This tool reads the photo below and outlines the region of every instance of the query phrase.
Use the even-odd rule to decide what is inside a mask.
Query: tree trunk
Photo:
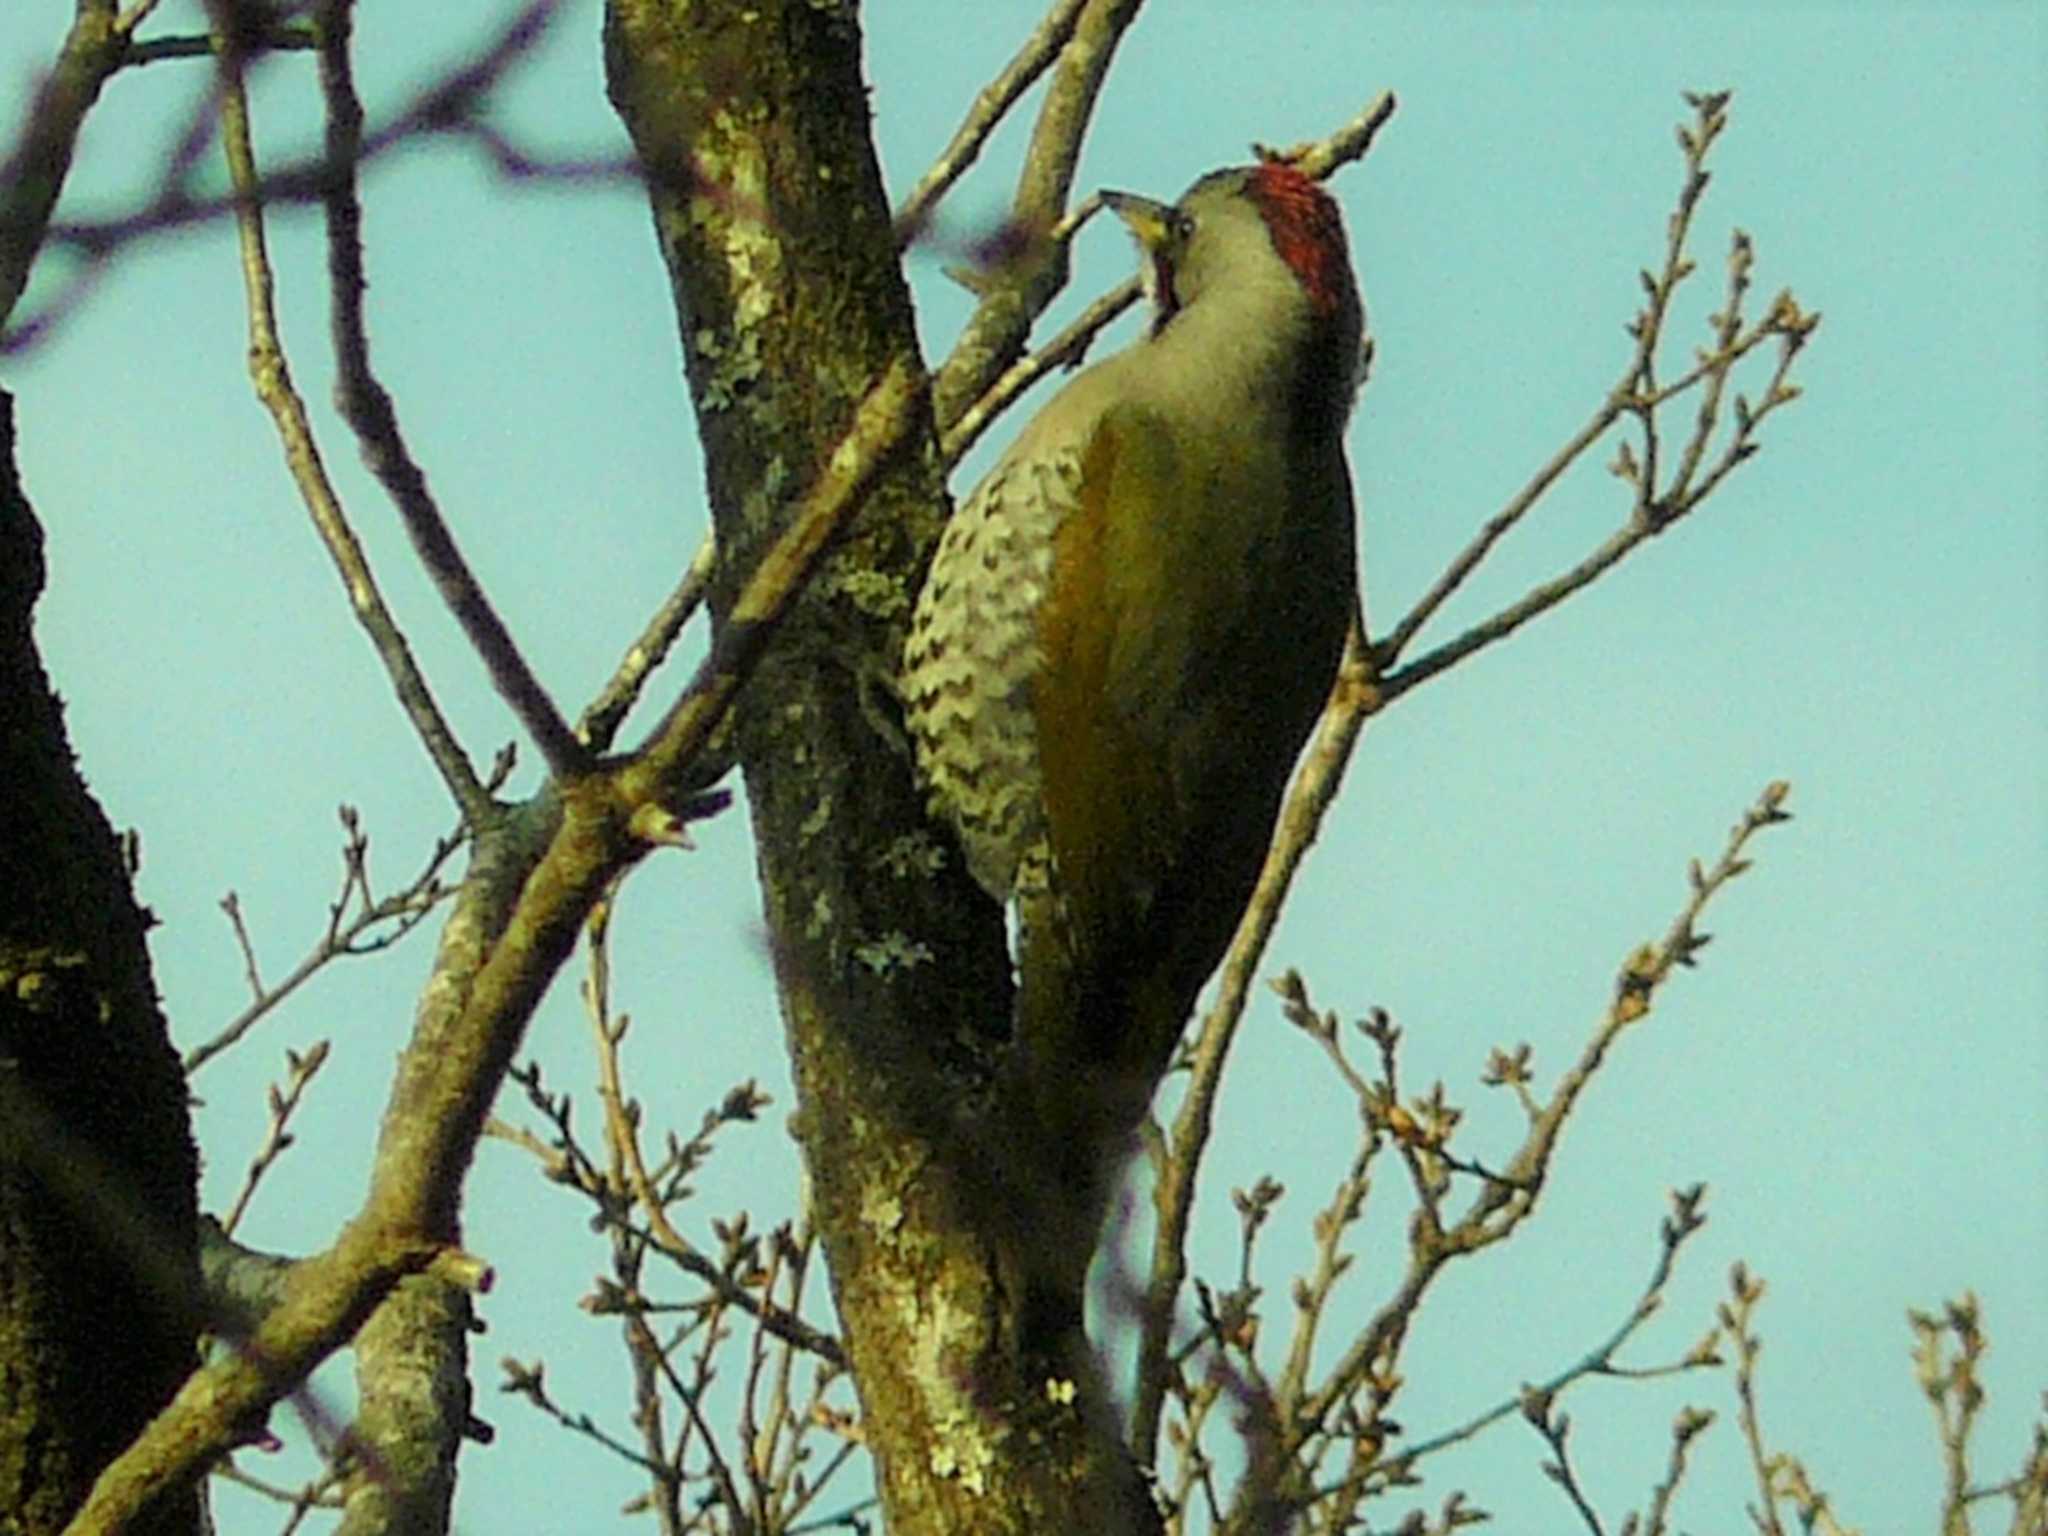
[[[890,1531],[900,1535],[1156,1529],[1156,1521],[1089,1372],[1037,1349],[1024,1334],[1018,1248],[1047,1238],[1020,1225],[1005,1165],[1033,1149],[993,1144],[995,1061],[1009,1029],[1010,981],[1000,915],[921,811],[890,685],[919,572],[944,515],[943,471],[927,425],[920,425],[784,623],[741,699],[736,724],[797,1091],[798,1128]],[[873,382],[916,350],[912,313],[870,133],[855,6],[803,0],[609,0],[606,23],[609,91],[639,150],[675,300],[721,556],[713,616],[723,626],[736,588],[825,459]]]
[[[26,1536],[61,1530],[100,1470],[167,1401],[194,1364],[197,1320],[196,1168],[183,1077],[159,1013],[144,940],[151,919],[134,904],[122,850],[73,763],[61,716],[31,639],[31,613],[43,583],[42,534],[14,471],[13,398],[0,390],[0,837],[0,1529]],[[147,1536],[188,1536],[198,1525],[197,1495],[189,1482],[156,1501],[131,1529]],[[110,643],[120,644],[119,614],[105,616]]]

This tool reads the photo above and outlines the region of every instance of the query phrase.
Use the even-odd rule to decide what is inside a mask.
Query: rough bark
[[[926,425],[897,458],[780,631],[741,699],[736,723],[798,1096],[798,1127],[890,1530],[901,1535],[1143,1529],[1154,1521],[1090,1380],[1077,1396],[1047,1385],[1074,1366],[1034,1350],[1020,1333],[1016,1216],[1006,1210],[1001,1162],[1030,1148],[991,1148],[983,1129],[994,1046],[1008,1030],[1010,985],[999,916],[922,815],[889,688],[916,578],[944,511],[943,474]],[[649,176],[658,241],[669,268],[722,559],[712,606],[722,624],[736,588],[875,380],[915,351],[912,315],[871,140],[854,5],[805,0],[611,0],[606,14],[609,88]]]
[[[121,847],[74,765],[61,714],[32,641],[31,615],[43,584],[42,534],[14,470],[13,400],[0,390],[0,842],[0,1529],[25,1536],[62,1529],[99,1471],[167,1401],[194,1364],[197,1282],[196,1156],[190,1135],[184,1083],[157,1005],[144,939],[150,920],[133,899]],[[199,1507],[188,1480],[154,1501],[131,1529],[152,1536],[195,1531]]]

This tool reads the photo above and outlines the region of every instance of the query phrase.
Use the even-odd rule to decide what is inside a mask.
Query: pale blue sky
[[[1123,46],[1079,180],[1166,195],[1248,146],[1321,135],[1388,87],[1402,104],[1369,162],[1338,177],[1379,350],[1353,437],[1370,605],[1383,627],[1591,408],[1623,364],[1627,319],[1677,185],[1682,89],[1732,86],[1733,117],[1697,229],[1702,278],[1685,324],[1715,301],[1730,226],[1755,236],[1757,302],[1786,284],[1827,317],[1798,374],[1808,397],[1766,425],[1766,449],[1709,506],[1561,612],[1409,698],[1373,727],[1272,953],[1347,1016],[1383,1004],[1405,1028],[1409,1085],[1441,1079],[1469,1110],[1468,1155],[1504,1153],[1515,1116],[1476,1080],[1491,1044],[1532,1041],[1543,1082],[1575,1054],[1629,948],[1665,928],[1685,875],[1769,778],[1791,779],[1796,816],[1708,916],[1717,942],[1624,1045],[1575,1121],[1532,1230],[1446,1281],[1414,1336],[1399,1418],[1422,1437],[1568,1363],[1620,1321],[1651,1261],[1666,1188],[1704,1179],[1712,1212],[1635,1361],[1670,1359],[1704,1331],[1735,1257],[1768,1277],[1765,1421],[1867,1533],[1929,1529],[1939,1484],[1929,1418],[1909,1375],[1904,1311],[1976,1287],[1992,1343],[1980,1472],[2010,1471],[2048,1372],[2048,1024],[2044,463],[2044,20],[2033,6],[1247,6],[1154,4]],[[23,474],[48,530],[51,582],[38,629],[86,770],[117,824],[141,827],[159,981],[182,1042],[201,1039],[240,1004],[241,970],[215,901],[237,888],[273,974],[311,941],[338,869],[335,803],[362,805],[388,882],[450,818],[299,511],[244,374],[239,280],[225,230],[135,256],[42,352],[0,365],[19,402]],[[705,516],[670,307],[644,209],[631,192],[508,191],[465,156],[419,149],[369,179],[371,310],[380,363],[458,535],[560,702],[580,705],[695,547]],[[770,1220],[789,1208],[786,1067],[763,963],[744,818],[732,815],[636,876],[622,906],[617,974],[641,1088],[685,1127],[734,1080],[759,1075],[778,1107],[712,1165],[695,1224],[745,1201]],[[572,1307],[605,1259],[574,1208],[508,1148],[484,1147],[467,1212],[471,1244],[499,1266],[477,1373],[498,1444],[465,1454],[462,1528],[512,1533],[623,1529],[632,1476],[493,1392],[498,1355],[545,1356],[557,1396],[624,1429],[627,1381],[614,1329]],[[225,1203],[261,1133],[261,1087],[287,1046],[332,1037],[337,1055],[246,1235],[285,1250],[319,1243],[352,1205],[430,939],[333,974],[198,1085],[208,1204]],[[1229,1089],[1198,1262],[1223,1272],[1235,1226],[1225,1193],[1269,1170],[1290,1186],[1267,1246],[1271,1337],[1285,1329],[1288,1262],[1351,1149],[1352,1112],[1313,1051],[1259,1001]],[[514,730],[422,582],[330,413],[317,228],[301,215],[275,227],[288,344],[361,531],[458,727],[481,758]],[[866,17],[877,134],[892,190],[908,186],[1038,7],[876,3]],[[1717,1407],[1683,1523],[1736,1530],[1748,1490],[1724,1377],[1589,1389],[1570,1401],[1585,1478],[1611,1519],[1644,1499],[1681,1401]],[[598,6],[583,0],[508,100],[510,122],[562,149],[622,148],[599,81]],[[163,130],[202,84],[197,65],[165,65],[114,82],[86,137],[72,210],[146,183]],[[1566,482],[1446,617],[1440,639],[1597,542],[1624,507],[1597,467]],[[1571,1530],[1533,1435],[1516,1424],[1433,1468],[1428,1502],[1459,1485],[1514,1533]],[[430,8],[365,7],[359,31],[374,111],[510,7],[469,0]],[[15,0],[0,23],[0,79],[17,92],[63,31],[67,0]],[[572,985],[560,986],[529,1037],[558,1087],[593,1079]],[[1362,1317],[1386,1290],[1405,1208],[1390,1180],[1338,1321]],[[947,207],[958,228],[1000,205],[1023,134],[1010,131]],[[925,257],[912,261],[926,348],[946,347],[966,302]],[[294,59],[258,98],[260,144],[306,143]],[[1074,303],[1130,270],[1127,242],[1106,226],[1085,234]],[[234,1503],[226,1530],[271,1529],[269,1514]],[[191,25],[197,4],[166,0],[164,27]]]

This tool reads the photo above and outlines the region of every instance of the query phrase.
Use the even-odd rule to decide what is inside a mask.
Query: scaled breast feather
[[[1051,579],[1055,530],[1080,501],[1080,455],[1065,450],[998,465],[958,510],[945,530],[916,608],[905,653],[904,698],[919,771],[933,812],[956,828],[975,879],[998,901],[1007,901],[1020,882],[1043,878],[1047,854],[1036,731],[1031,708],[1031,681],[1043,662],[1037,636],[1037,613]]]

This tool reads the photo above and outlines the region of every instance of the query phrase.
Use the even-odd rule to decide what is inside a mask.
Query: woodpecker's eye
[[[1175,211],[1172,222],[1172,231],[1176,239],[1183,241],[1191,238],[1196,228],[1196,221],[1192,214],[1184,211]]]

